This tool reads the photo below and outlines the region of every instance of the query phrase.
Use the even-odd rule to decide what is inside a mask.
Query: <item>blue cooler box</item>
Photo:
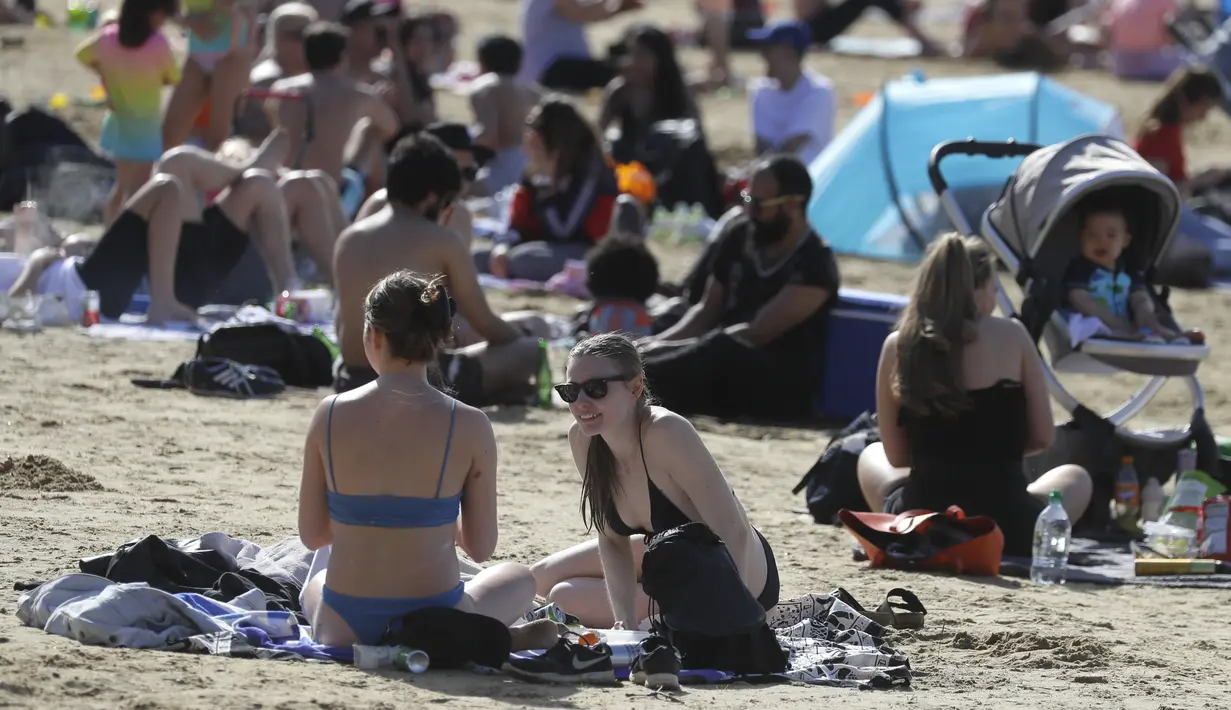
[[[814,402],[814,413],[820,417],[849,421],[865,411],[875,411],[876,372],[883,343],[908,301],[907,297],[852,289],[840,289],[837,303],[830,315],[827,335],[825,368],[820,389]]]

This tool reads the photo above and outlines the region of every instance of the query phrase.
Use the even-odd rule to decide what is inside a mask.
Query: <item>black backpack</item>
[[[312,388],[331,386],[333,382],[332,369],[333,358],[329,348],[317,336],[288,331],[276,323],[224,325],[198,339],[197,358],[224,358],[241,364],[263,366],[276,370],[288,386]]]
[[[818,524],[840,525],[837,515],[839,510],[846,509],[858,512],[869,511],[868,505],[859,486],[857,476],[857,463],[860,454],[867,445],[880,440],[878,427],[873,413],[865,412],[832,438],[818,460],[793,489],[792,493],[797,495],[804,490],[807,509]]]
[[[703,523],[691,522],[659,533],[648,539],[642,563],[642,587],[651,600],[651,618],[656,632],[680,651],[682,667],[688,669],[711,669],[743,674],[766,674],[783,672],[787,667],[787,656],[767,624],[765,611],[746,587],[723,541]]]

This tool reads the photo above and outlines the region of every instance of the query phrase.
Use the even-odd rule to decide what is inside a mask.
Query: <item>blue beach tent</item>
[[[809,222],[840,254],[916,263],[933,237],[952,228],[927,177],[928,158],[933,147],[942,142],[971,138],[998,141],[1010,139],[1046,145],[1094,132],[1122,136],[1123,130],[1117,110],[1038,74],[1022,73],[1005,75],[927,79],[915,76],[888,82],[809,167],[815,187],[808,209]],[[992,159],[954,155],[943,162],[942,170],[962,209],[975,228],[983,211],[998,195],[1020,159]]]

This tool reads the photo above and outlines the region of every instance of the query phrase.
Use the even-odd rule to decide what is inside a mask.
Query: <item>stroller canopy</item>
[[[1074,206],[1084,197],[1096,192],[1109,191],[1123,209],[1132,237],[1130,253],[1139,269],[1153,265],[1164,252],[1176,227],[1182,203],[1175,185],[1121,140],[1103,135],[1088,135],[1040,149],[1025,158],[1009,181],[1002,196],[988,211],[988,220],[1005,244],[1019,260],[1034,261],[1044,273],[1056,275],[1078,250],[1080,226]]]

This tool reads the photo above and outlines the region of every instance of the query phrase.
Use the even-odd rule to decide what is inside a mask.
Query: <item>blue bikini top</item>
[[[327,489],[328,506],[331,519],[346,525],[369,527],[408,528],[425,528],[441,526],[455,522],[459,514],[461,494],[445,498],[440,497],[440,490],[447,465],[455,425],[457,400],[453,401],[447,440],[435,497],[431,498],[407,496],[383,495],[351,495],[338,492],[332,464],[331,429],[333,408],[336,401],[336,395],[330,404],[326,428],[328,469],[332,489]]]

